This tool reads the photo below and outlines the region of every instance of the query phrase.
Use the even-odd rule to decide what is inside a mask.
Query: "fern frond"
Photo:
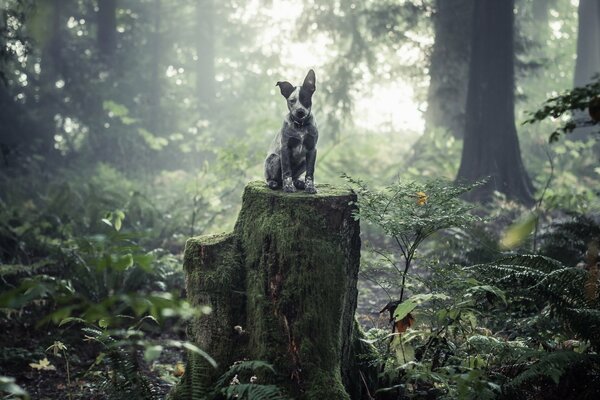
[[[507,385],[508,389],[516,388],[534,379],[545,378],[550,378],[556,384],[558,384],[562,375],[576,362],[587,361],[591,356],[571,351],[559,351],[550,353],[543,353],[539,360],[533,365],[510,381]]]
[[[262,385],[249,383],[251,384],[242,384],[232,385],[220,391],[229,399],[261,400],[282,400],[286,399],[282,395],[280,390],[277,386],[271,385]]]
[[[275,375],[275,371],[272,365],[266,362],[258,360],[252,360],[250,361],[243,361],[233,364],[219,379],[216,384],[217,387],[226,387],[233,378],[237,375],[245,373],[253,373],[262,370]]]

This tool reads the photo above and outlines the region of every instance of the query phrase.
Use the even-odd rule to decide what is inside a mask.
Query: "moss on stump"
[[[273,364],[279,376],[275,382],[286,391],[286,395],[295,399],[362,399],[356,350],[358,334],[354,321],[357,296],[357,282],[360,254],[359,224],[351,216],[356,195],[349,190],[325,185],[318,185],[319,194],[311,195],[301,192],[292,194],[269,190],[263,182],[252,182],[245,188],[242,207],[233,234],[206,236],[189,239],[186,245],[184,264],[188,297],[193,305],[210,305],[214,311],[208,316],[203,316],[190,325],[189,338],[214,358],[219,365],[217,369],[211,368],[199,357],[189,357],[185,375],[170,396],[174,399],[199,399],[206,395],[218,376],[237,360],[250,359],[267,361]],[[242,336],[233,328],[238,325],[244,328]]]

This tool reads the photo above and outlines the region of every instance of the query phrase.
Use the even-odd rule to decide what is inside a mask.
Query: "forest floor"
[[[46,306],[27,306],[18,314],[0,314],[0,342],[2,346],[0,350],[0,376],[9,376],[15,378],[16,382],[28,392],[32,399],[41,400],[69,399],[69,387],[72,394],[72,399],[102,400],[107,398],[106,391],[102,390],[103,386],[110,382],[100,367],[92,368],[103,348],[98,342],[88,339],[81,327],[73,326],[65,328],[48,323],[38,326],[39,320],[45,317],[49,311]],[[164,398],[181,373],[185,357],[184,350],[165,346],[159,359],[149,365],[145,362],[141,370],[158,398]],[[385,328],[387,324],[387,314],[379,314],[379,309],[384,307],[375,300],[386,297],[379,297],[381,289],[371,282],[360,282],[360,290],[371,295],[360,296],[356,315],[364,329],[375,327]],[[172,340],[185,340],[184,329],[171,327],[155,334],[151,339],[161,342]],[[52,350],[46,350],[59,340],[66,346],[66,352],[69,362],[71,386],[69,386],[64,355],[53,355]],[[46,368],[36,369],[29,364],[41,364],[42,359],[47,359],[50,363]],[[143,359],[143,354],[138,354],[138,359]]]
[[[15,378],[17,384],[27,391],[32,399],[39,400],[75,399],[98,400],[106,399],[110,377],[99,367],[92,368],[97,360],[98,355],[102,353],[102,346],[97,342],[87,338],[85,332],[78,327],[60,328],[50,324],[37,326],[39,319],[44,317],[47,311],[42,307],[25,307],[19,315],[0,315],[0,342],[2,346],[0,350],[0,376],[9,376]],[[184,350],[165,346],[159,359],[149,365],[145,364],[140,368],[157,398],[164,398],[176,380],[184,358]],[[183,340],[186,333],[179,329],[167,329],[151,338],[159,342],[170,340]],[[66,346],[66,355],[69,361],[69,369],[71,385],[69,387],[65,358],[62,354],[54,355],[53,350],[46,350],[58,340]],[[35,368],[31,364],[43,365],[44,358],[50,362],[48,366]],[[138,359],[144,359],[140,349]]]

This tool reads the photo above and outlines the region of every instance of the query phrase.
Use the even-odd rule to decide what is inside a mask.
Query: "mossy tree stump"
[[[356,357],[358,333],[354,323],[357,295],[357,282],[360,254],[359,224],[352,216],[355,194],[348,190],[320,184],[317,195],[309,195],[302,192],[292,194],[269,190],[263,182],[252,182],[245,189],[242,207],[233,234],[204,236],[189,239],[186,245],[184,264],[188,297],[193,305],[210,305],[213,310],[210,315],[200,317],[189,329],[189,338],[218,362],[218,369],[211,368],[202,358],[190,355],[184,376],[170,397],[177,399],[200,399],[220,375],[235,361],[244,359],[263,360],[272,363],[278,375],[276,383],[286,391],[286,395],[295,399],[360,399],[362,388]],[[235,326],[243,326],[244,334],[237,333]]]

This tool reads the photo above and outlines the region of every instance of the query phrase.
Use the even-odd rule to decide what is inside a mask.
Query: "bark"
[[[115,52],[117,43],[116,32],[116,0],[98,0],[98,13],[97,36],[97,43],[100,54],[104,59],[104,61],[110,63]]]
[[[461,181],[472,181],[489,177],[487,184],[469,193],[468,200],[485,201],[490,199],[494,190],[504,193],[507,197],[527,204],[533,204],[533,187],[523,165],[515,123],[514,106],[514,0],[501,1],[476,1],[474,10],[469,80],[467,100],[467,120],[461,162],[457,178]]]
[[[214,24],[215,16],[214,0],[198,0],[196,7],[197,15],[197,33],[196,44],[197,56],[196,85],[197,97],[199,108],[204,111],[208,111],[214,102],[216,89],[215,88],[215,28]]]
[[[577,56],[574,74],[574,87],[580,87],[592,82],[594,76],[600,72],[600,3],[596,0],[580,0],[578,11],[578,26],[577,49]],[[581,127],[574,130],[569,139],[580,140],[587,139],[595,131],[593,127]],[[573,117],[577,120],[590,120],[586,111],[579,112],[575,111]]]
[[[191,238],[186,245],[184,265],[189,299],[193,305],[208,304],[214,309],[208,317],[202,317],[191,326],[189,338],[208,352],[220,365],[215,371],[205,361],[197,357],[189,357],[184,378],[171,394],[172,399],[197,399],[208,394],[215,381],[234,361],[244,359],[264,360],[273,364],[278,375],[274,383],[284,389],[287,397],[298,399],[365,399],[359,368],[360,353],[369,352],[358,339],[359,331],[354,321],[357,298],[357,281],[360,253],[359,223],[351,217],[356,197],[351,191],[320,185],[318,195],[290,194],[269,190],[263,182],[252,182],[245,189],[242,207],[233,234]],[[238,324],[246,331],[241,336],[233,329]]]
[[[436,0],[436,11],[433,18],[435,33],[435,40],[430,60],[430,83],[428,91],[428,106],[426,114],[426,132],[438,128],[443,129],[455,137],[460,138],[464,137],[465,121],[465,116],[470,48],[471,24],[473,9],[473,0]]]
[[[579,17],[577,45],[577,55],[574,79],[574,84],[576,87],[585,85],[591,82],[591,78],[596,74],[600,73],[600,3],[596,0],[580,0],[578,12]]]

